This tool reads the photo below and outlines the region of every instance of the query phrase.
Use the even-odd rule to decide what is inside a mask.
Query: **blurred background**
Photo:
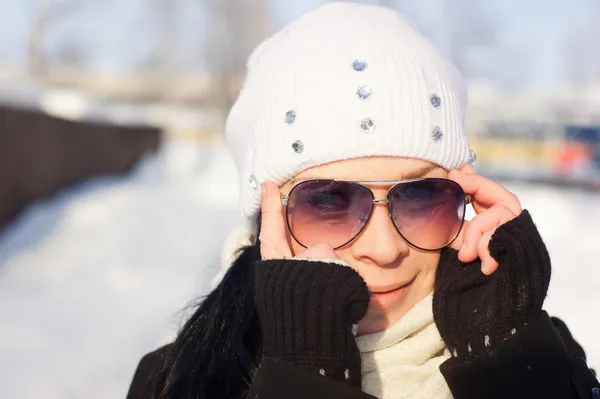
[[[245,59],[257,43],[301,14],[325,2],[315,0],[0,0],[0,338],[0,396],[7,398],[124,398],[136,364],[144,353],[170,341],[194,301],[206,294],[219,266],[222,241],[239,222],[236,171],[223,144],[222,124],[243,80]],[[597,312],[600,302],[600,23],[599,0],[488,0],[362,1],[392,7],[405,13],[452,58],[469,81],[468,135],[478,156],[478,172],[504,183],[533,215],[552,255],[554,270],[546,309],[565,320],[588,353],[591,366],[600,368]]]

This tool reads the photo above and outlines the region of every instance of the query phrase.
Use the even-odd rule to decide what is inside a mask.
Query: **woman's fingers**
[[[272,182],[268,181],[262,184],[261,224],[260,239],[261,257],[263,260],[292,258],[293,254],[287,239],[286,226],[283,207],[278,186]],[[325,244],[318,244],[304,251],[298,255],[299,258],[314,259],[338,259],[337,255],[331,247]]]
[[[292,258],[292,252],[288,243],[286,235],[286,227],[283,212],[283,207],[278,186],[272,182],[268,181],[263,183],[262,188],[261,218],[260,245],[262,260]]]
[[[494,233],[498,227],[521,214],[522,208],[519,199],[511,192],[496,182],[467,171],[453,170],[448,174],[448,178],[458,183],[467,194],[471,195],[471,203],[477,215],[470,221],[465,223],[461,232],[451,247],[459,250],[459,260],[464,263],[471,262],[479,258],[482,265],[482,272],[487,275],[494,273],[500,264],[489,253],[489,243]]]
[[[472,204],[476,213],[480,213],[497,204],[502,204],[510,209],[515,215],[519,215],[523,211],[519,199],[511,192],[499,184],[493,181],[479,175],[466,173],[457,170],[453,170],[448,173],[448,178],[456,182],[462,187],[466,194],[470,194],[472,198]]]
[[[312,247],[307,249],[298,255],[298,258],[315,259],[315,260],[319,259],[323,260],[332,259],[339,259],[336,253],[329,245],[325,244],[317,244]]]
[[[486,211],[475,216],[466,226],[462,235],[462,244],[460,249],[459,258],[464,263],[474,261],[478,256],[478,248],[479,242],[484,233],[505,223],[517,217],[509,208],[503,205],[495,205]]]
[[[466,220],[464,220],[460,231],[458,236],[453,240],[449,247],[457,251],[460,251],[463,245],[465,232],[470,222]]]
[[[481,270],[484,275],[490,275],[494,273],[498,268],[499,264],[491,255],[489,249],[489,244],[493,235],[498,227],[494,227],[489,230],[483,233],[481,237],[478,242],[477,249],[478,255],[481,260]]]

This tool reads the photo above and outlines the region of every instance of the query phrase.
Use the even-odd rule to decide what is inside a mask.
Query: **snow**
[[[144,161],[127,177],[98,179],[34,205],[0,237],[0,360],[3,398],[118,398],[124,396],[137,362],[143,353],[169,341],[182,318],[181,311],[195,299],[207,291],[209,282],[219,264],[221,242],[239,220],[236,208],[237,180],[234,167],[222,148],[202,148],[179,143],[171,143],[156,157]]]
[[[240,221],[237,209],[238,188],[235,167],[221,143],[197,144],[182,141],[167,143],[160,153],[142,161],[133,172],[121,178],[98,178],[33,205],[0,236],[0,370],[3,398],[118,398],[124,396],[136,365],[142,354],[170,341],[190,306],[206,292],[218,266],[222,240]],[[588,353],[591,365],[600,368],[600,342],[594,338],[600,324],[594,314],[600,302],[600,262],[600,194],[542,186],[511,184],[509,188],[519,196],[523,205],[530,210],[548,246],[555,267],[546,309],[565,320]]]

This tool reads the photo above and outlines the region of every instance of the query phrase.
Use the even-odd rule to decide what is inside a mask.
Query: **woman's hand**
[[[456,357],[465,358],[492,350],[518,332],[540,313],[548,290],[551,272],[551,262],[545,245],[528,211],[522,209],[517,197],[495,182],[467,171],[451,171],[448,177],[462,186],[466,194],[470,195],[476,215],[463,229],[456,241],[442,251],[436,275],[433,302],[434,319],[442,337]]]
[[[286,231],[286,226],[281,198],[278,186],[274,182],[266,181],[262,186],[261,223],[261,229],[259,237],[260,241],[261,257],[263,260],[276,259],[288,259],[293,258],[292,250],[288,241]],[[318,244],[297,255],[296,258],[307,259],[322,259],[331,260],[339,258],[333,249],[329,246],[325,244]]]
[[[313,373],[317,373],[352,386],[361,387],[361,364],[360,355],[351,328],[366,314],[370,295],[365,282],[357,272],[339,259],[333,249],[326,245],[318,245],[306,250],[294,257],[288,241],[279,188],[271,182],[263,184],[262,221],[260,236],[261,260],[254,263],[254,297],[264,342],[262,362],[283,362],[295,365]]]
[[[447,177],[456,182],[462,187],[466,194],[471,195],[471,203],[477,215],[470,221],[466,221],[459,235],[450,247],[459,251],[459,260],[464,263],[472,262],[478,258],[481,260],[481,270],[486,275],[490,275],[496,271],[499,265],[498,261],[490,254],[489,243],[496,230],[502,225],[514,219],[521,214],[522,208],[519,199],[512,193],[499,184],[474,173],[467,173],[456,170],[452,170]]]

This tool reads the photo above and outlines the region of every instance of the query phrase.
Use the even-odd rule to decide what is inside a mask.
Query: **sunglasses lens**
[[[392,189],[389,196],[389,208],[394,224],[402,236],[413,245],[421,249],[430,250],[440,249],[453,241],[459,233],[463,223],[465,211],[465,195],[463,190],[455,181],[431,178],[409,183],[401,183]]]
[[[310,181],[298,184],[291,192],[289,196],[287,210],[287,220],[290,231],[296,241],[306,247],[321,243],[327,244],[334,248],[340,247],[353,240],[360,232],[367,222],[373,206],[373,194],[368,188],[354,183],[323,180],[321,181]]]

